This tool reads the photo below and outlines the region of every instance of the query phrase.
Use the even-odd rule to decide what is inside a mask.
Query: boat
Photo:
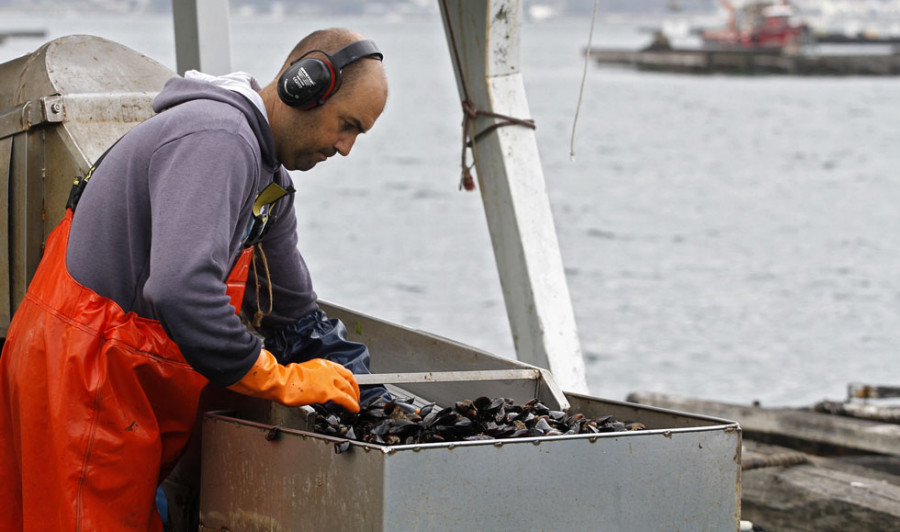
[[[900,53],[882,54],[816,54],[794,53],[782,48],[769,47],[753,49],[736,48],[708,49],[678,49],[656,45],[640,50],[628,50],[592,48],[586,53],[599,65],[613,65],[629,67],[636,70],[693,74],[778,75],[806,76],[900,76]]]
[[[719,0],[729,14],[727,27],[718,29],[702,29],[697,32],[706,46],[748,49],[794,47],[809,43],[811,39],[810,27],[803,21],[795,7],[786,0],[773,1],[751,2],[736,8],[730,0]]]
[[[785,1],[752,2],[737,8],[728,0],[719,0],[729,10],[729,20],[726,28],[710,29],[695,28],[690,31],[702,39],[702,46],[677,48],[672,46],[664,31],[656,30],[651,42],[639,50],[592,48],[586,52],[597,63],[603,65],[623,65],[641,70],[699,74],[751,74],[856,76],[889,76],[900,75],[900,52],[876,53],[855,51],[848,53],[823,52],[814,48],[815,36],[793,5]]]

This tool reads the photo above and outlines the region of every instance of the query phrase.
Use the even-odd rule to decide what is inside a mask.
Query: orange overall
[[[163,530],[153,502],[158,484],[175,464],[187,443],[196,420],[199,396],[208,380],[192,369],[158,321],[123,312],[117,304],[78,284],[66,270],[66,252],[73,211],[69,211],[48,240],[45,253],[25,298],[12,320],[0,360],[0,531],[76,531]],[[228,276],[227,291],[236,310],[240,308],[252,251],[248,247]]]

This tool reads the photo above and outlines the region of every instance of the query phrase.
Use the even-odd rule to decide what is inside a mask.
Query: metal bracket
[[[62,96],[58,95],[44,97],[40,98],[43,121],[49,123],[58,123],[63,121],[64,117],[64,106]]]
[[[55,123],[62,122],[64,118],[64,107],[61,95],[45,96],[37,100],[28,101],[9,109],[0,112],[0,138],[11,136],[28,130],[36,126],[46,123]]]

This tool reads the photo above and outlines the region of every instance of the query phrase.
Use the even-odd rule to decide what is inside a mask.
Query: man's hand
[[[313,359],[305,362],[280,365],[270,351],[262,349],[256,363],[242,379],[227,388],[249,396],[272,400],[290,406],[298,406],[331,401],[354,413],[359,412],[360,390],[351,372],[340,365],[320,358]]]

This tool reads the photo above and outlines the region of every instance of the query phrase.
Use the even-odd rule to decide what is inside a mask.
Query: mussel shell
[[[407,420],[397,419],[392,422],[389,431],[390,434],[402,437],[413,435],[421,430],[418,424]]]
[[[409,414],[416,413],[418,410],[418,408],[410,402],[398,401],[396,403],[396,407],[404,412],[404,413]]]
[[[517,429],[510,425],[500,425],[494,427],[485,429],[485,433],[493,438],[498,439],[507,438],[511,436]]]
[[[365,417],[373,419],[382,419],[385,415],[385,411],[383,407],[372,407],[361,410],[360,417]]]
[[[375,425],[371,430],[371,433],[382,437],[389,433],[391,426],[391,419],[386,419]]]
[[[474,406],[480,411],[487,411],[493,402],[491,398],[484,396],[476,398],[473,402]]]
[[[538,401],[532,405],[532,412],[539,416],[549,414],[550,410],[547,406],[542,403]]]
[[[614,420],[612,415],[607,415],[601,417],[594,420],[598,426],[606,424],[609,422]]]
[[[552,429],[551,425],[548,422],[544,417],[539,417],[533,428],[546,432]]]

